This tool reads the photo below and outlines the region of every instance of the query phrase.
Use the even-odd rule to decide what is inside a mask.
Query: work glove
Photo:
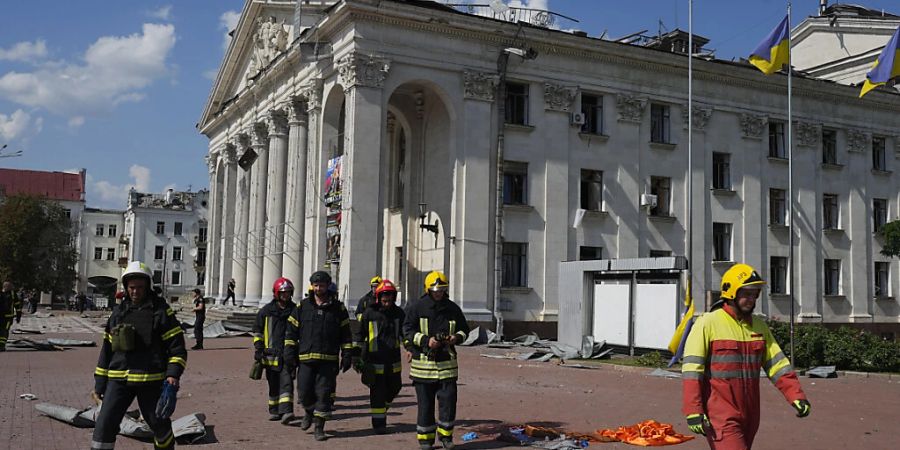
[[[265,353],[264,349],[260,348],[255,349],[254,358],[257,361],[261,361],[265,359]]]
[[[342,354],[340,365],[341,372],[346,372],[352,367],[353,363],[353,358],[349,352]]]
[[[284,364],[285,369],[292,373],[297,370],[297,358],[286,354],[282,356]]]
[[[171,417],[176,407],[178,386],[171,384],[167,381],[164,381],[161,395],[157,404],[155,413],[158,419],[167,419]]]
[[[95,380],[94,394],[99,400],[103,399],[107,385],[107,378],[102,378],[104,379],[99,379]]]
[[[809,401],[805,399],[800,399],[792,402],[792,406],[797,410],[796,416],[801,418],[809,415],[811,410],[811,405]]]
[[[692,432],[706,436],[705,428],[710,426],[707,416],[704,414],[691,414],[686,417],[688,426]]]

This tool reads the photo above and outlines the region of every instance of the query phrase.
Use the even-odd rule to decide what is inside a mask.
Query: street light
[[[20,150],[10,153],[3,154],[2,152],[8,147],[8,144],[4,144],[0,149],[0,158],[16,157],[21,156],[22,156],[23,152],[24,151]]]

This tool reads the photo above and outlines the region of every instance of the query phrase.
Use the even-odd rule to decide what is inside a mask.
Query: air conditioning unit
[[[571,114],[570,121],[571,125],[576,126],[580,126],[584,125],[585,121],[585,118],[583,113],[577,112],[575,112]]]
[[[646,207],[653,208],[657,206],[658,202],[657,195],[649,194],[641,194],[640,203],[642,207]]]

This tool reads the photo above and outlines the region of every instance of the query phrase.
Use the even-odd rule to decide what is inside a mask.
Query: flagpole
[[[693,109],[692,88],[693,35],[692,22],[693,0],[689,0],[689,12],[688,17],[689,25],[688,48],[688,107],[687,122],[688,127],[687,156],[687,221],[688,226],[687,245],[687,296],[693,301],[692,287],[693,271],[694,264],[693,255],[693,186],[692,154],[693,152],[692,145],[692,113]],[[685,305],[687,309],[685,312],[689,309],[689,305]]]
[[[795,305],[794,300],[795,296],[794,267],[794,215],[793,174],[793,160],[792,155],[793,151],[792,132],[793,123],[792,120],[792,69],[791,26],[791,2],[787,2],[788,29],[788,69],[787,84],[788,94],[787,99],[788,119],[787,130],[788,152],[789,186],[788,190],[789,202],[789,261],[788,276],[789,280],[790,320],[790,360],[792,367],[794,364],[795,357],[794,346],[795,324]]]

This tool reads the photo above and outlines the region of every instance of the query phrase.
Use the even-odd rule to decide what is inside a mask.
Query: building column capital
[[[499,80],[498,75],[489,73],[466,70],[463,72],[464,92],[464,98],[489,102],[494,102],[497,87]]]
[[[289,126],[298,126],[296,125],[305,126],[308,122],[308,110],[307,103],[303,101],[300,97],[295,97],[283,103],[283,108],[287,113],[287,122]]]
[[[368,87],[381,89],[390,69],[390,61],[386,59],[362,54],[354,51],[341,57],[335,64],[338,70],[338,80],[345,91],[355,87]]]
[[[288,113],[280,109],[268,111],[265,123],[268,131],[268,137],[286,137],[288,130]]]
[[[626,122],[639,122],[642,120],[643,112],[647,104],[647,99],[633,94],[624,93],[616,95],[616,102],[618,113],[618,120]]]
[[[552,111],[566,112],[567,113],[571,111],[579,88],[572,86],[566,86],[548,82],[544,82],[544,96],[545,110]]]

